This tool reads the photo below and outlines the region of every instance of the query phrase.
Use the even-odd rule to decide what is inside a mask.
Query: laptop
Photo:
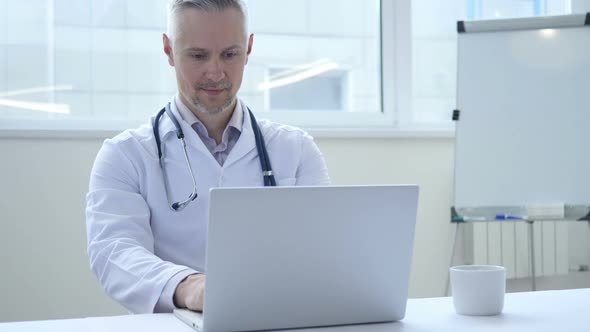
[[[176,309],[173,314],[199,332],[268,330],[386,322],[401,320],[405,314],[418,199],[418,187],[414,185],[385,185],[375,186],[264,187],[260,188],[215,188],[210,191],[208,237],[206,271],[207,279],[203,314],[184,309]]]

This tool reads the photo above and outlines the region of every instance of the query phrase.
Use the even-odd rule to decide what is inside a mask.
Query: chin
[[[227,101],[223,103],[219,104],[205,104],[203,103],[198,105],[197,109],[198,109],[203,113],[212,115],[230,111],[232,108],[229,106],[232,104],[233,98],[231,101]]]

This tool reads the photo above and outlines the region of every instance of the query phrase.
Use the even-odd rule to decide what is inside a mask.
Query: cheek
[[[238,65],[233,67],[228,70],[228,74],[227,74],[234,85],[238,85],[241,83],[243,76],[244,72],[244,68],[242,65]]]
[[[182,62],[176,67],[179,74],[183,79],[185,81],[194,81],[199,77],[201,69],[196,65],[194,63],[188,62]]]

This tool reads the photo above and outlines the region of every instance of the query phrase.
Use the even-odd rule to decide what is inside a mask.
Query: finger
[[[198,278],[200,279],[195,279],[191,285],[191,289],[189,292],[186,303],[188,308],[195,311],[202,311],[203,307],[204,289],[205,288],[204,283],[204,278]]]
[[[204,305],[205,284],[205,276],[203,276],[203,278],[200,283],[198,289],[198,304],[199,310],[203,311],[202,310]]]

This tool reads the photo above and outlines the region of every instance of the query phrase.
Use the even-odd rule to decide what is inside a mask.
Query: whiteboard
[[[584,25],[584,16],[570,15],[563,18],[570,22],[580,16],[582,20],[574,26],[564,27],[559,24],[548,24],[554,29],[538,29],[549,20],[538,19],[502,20],[495,30],[493,22],[472,22],[466,27],[479,32],[460,33],[458,39],[457,109],[461,112],[456,125],[455,165],[455,207],[510,206],[551,203],[590,204],[590,26]],[[526,29],[526,22],[531,22],[534,29]],[[515,21],[515,29],[510,28],[510,21]]]

